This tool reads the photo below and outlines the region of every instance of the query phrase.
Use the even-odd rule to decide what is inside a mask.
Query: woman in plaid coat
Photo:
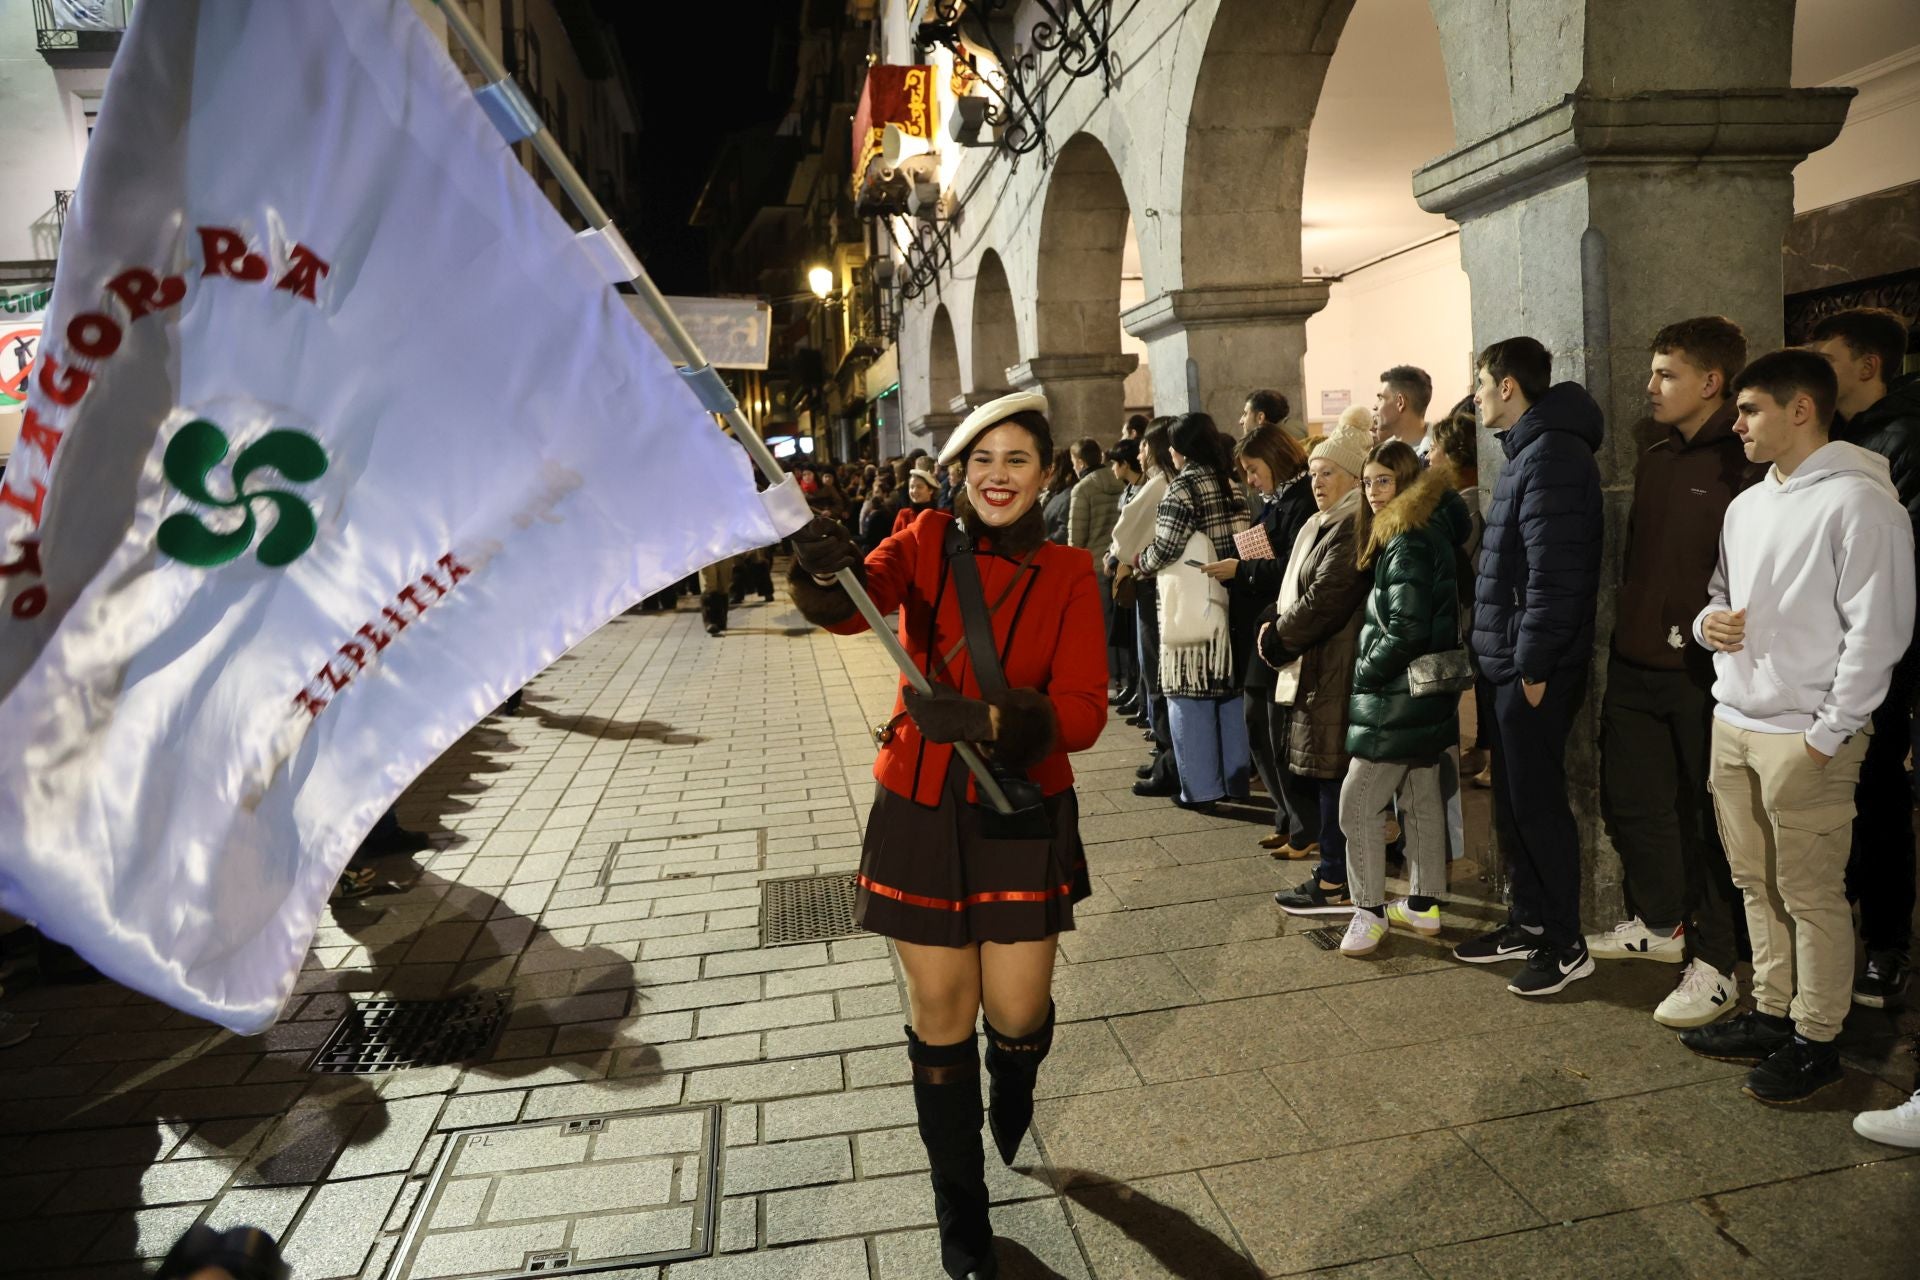
[[[1154,540],[1139,557],[1139,572],[1156,577],[1160,599],[1160,676],[1168,699],[1175,759],[1182,786],[1175,804],[1205,811],[1222,799],[1248,796],[1251,759],[1235,657],[1228,590],[1202,573],[1201,566],[1235,556],[1233,536],[1249,525],[1246,503],[1234,480],[1231,446],[1207,414],[1185,414],[1170,432],[1175,473],[1158,508]]]

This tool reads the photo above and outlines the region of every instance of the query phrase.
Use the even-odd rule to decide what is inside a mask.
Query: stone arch
[[[1126,376],[1139,364],[1138,356],[1123,352],[1120,313],[1123,267],[1132,209],[1119,172],[1105,145],[1091,133],[1076,133],[1062,145],[1049,172],[1042,206],[1037,258],[1034,338],[1037,351],[1008,374],[1013,386],[1043,390],[1060,439],[1086,434],[1104,442],[1117,438],[1124,416]]]
[[[1036,344],[1043,354],[1110,354],[1121,350],[1118,320],[1123,251],[1129,218],[1129,202],[1117,168],[1100,140],[1083,132],[1070,138],[1059,152],[1049,175],[1041,215],[1036,296]]]
[[[951,318],[945,304],[935,306],[932,316],[928,344],[928,364],[932,417],[937,419],[949,413],[952,401],[960,395],[961,387],[959,358],[955,333]]]
[[[1299,281],[1301,273],[1300,212],[1308,133],[1330,58],[1355,0],[1305,0],[1283,5],[1267,0],[1222,0],[1208,33],[1187,118],[1181,190],[1181,284],[1188,289]]]
[[[1009,278],[998,253],[989,248],[983,252],[976,274],[971,312],[972,323],[968,395],[984,399],[1004,392],[1008,385],[1008,371],[1020,360],[1016,313]]]

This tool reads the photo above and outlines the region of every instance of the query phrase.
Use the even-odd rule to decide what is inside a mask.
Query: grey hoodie
[[[1707,605],[1693,621],[1693,636],[1704,645],[1703,622],[1710,612],[1745,609],[1745,641],[1739,653],[1714,653],[1716,717],[1735,725],[1762,732],[1803,734],[1811,747],[1831,757],[1845,740],[1865,725],[1888,691],[1892,672],[1911,639],[1915,613],[1915,567],[1912,529],[1881,456],[1853,445],[1832,441],[1814,452],[1784,481],[1776,467],[1728,506]]]

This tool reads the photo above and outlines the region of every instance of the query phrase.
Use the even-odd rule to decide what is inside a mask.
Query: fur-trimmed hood
[[[1437,524],[1441,533],[1455,546],[1464,546],[1471,529],[1470,517],[1454,486],[1454,473],[1447,466],[1430,467],[1406,490],[1398,494],[1380,511],[1373,516],[1362,563],[1370,563],[1380,550],[1398,536]]]

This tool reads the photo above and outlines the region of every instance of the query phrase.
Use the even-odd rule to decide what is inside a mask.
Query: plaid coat
[[[1214,559],[1238,557],[1232,538],[1250,523],[1245,498],[1233,480],[1191,463],[1172,479],[1157,509],[1154,538],[1139,558],[1140,573],[1150,575],[1180,561],[1193,534],[1200,533],[1212,544]],[[1198,652],[1167,648],[1163,637],[1161,663],[1162,685],[1171,697],[1228,697],[1239,692],[1239,682],[1234,669],[1231,621],[1222,653],[1208,652],[1206,646],[1196,646]],[[1166,595],[1161,595],[1162,608],[1166,608]]]
[[[1147,576],[1180,559],[1193,532],[1203,532],[1213,544],[1216,560],[1237,557],[1232,536],[1248,527],[1249,513],[1243,496],[1235,483],[1191,462],[1169,481],[1167,492],[1157,507],[1154,541],[1141,553],[1138,569]]]

